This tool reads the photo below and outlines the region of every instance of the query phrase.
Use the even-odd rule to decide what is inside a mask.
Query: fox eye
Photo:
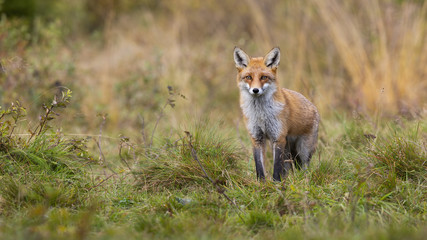
[[[269,78],[266,76],[261,76],[261,78],[259,79],[263,80],[267,80]]]
[[[243,77],[248,80],[252,80],[252,78],[249,74],[248,76]]]

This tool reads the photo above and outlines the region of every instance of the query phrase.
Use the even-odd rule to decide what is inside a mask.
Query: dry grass
[[[317,104],[324,117],[338,108],[365,114],[390,116],[398,113],[413,117],[425,115],[427,82],[426,10],[427,4],[416,4],[409,1],[401,4],[388,1],[355,1],[344,4],[339,1],[305,1],[278,3],[271,1],[261,3],[249,0],[245,4],[229,2],[206,1],[203,5],[197,1],[177,1],[162,5],[162,12],[143,11],[133,15],[119,16],[118,21],[111,24],[105,32],[105,44],[101,46],[85,41],[81,42],[82,46],[74,55],[76,62],[76,81],[87,90],[82,93],[82,113],[88,117],[94,110],[108,112],[113,124],[123,125],[123,109],[139,112],[143,112],[147,107],[156,108],[159,101],[155,96],[166,89],[166,85],[174,85],[190,100],[181,103],[168,121],[176,128],[189,113],[196,116],[205,115],[207,111],[218,115],[231,124],[240,117],[234,113],[238,110],[238,94],[234,78],[235,74],[231,54],[234,45],[240,45],[253,55],[262,55],[273,46],[280,46],[284,54],[279,70],[281,86],[301,91]],[[122,86],[124,82],[128,82],[127,88],[134,91],[117,91],[118,86]],[[136,123],[137,118],[133,116],[132,122]]]
[[[413,114],[425,104],[426,97],[422,93],[426,88],[427,84],[426,80],[427,70],[424,66],[427,60],[426,55],[426,16],[427,4],[420,6],[406,2],[396,8],[393,3],[380,1],[361,1],[346,5],[336,1],[315,1],[322,19],[325,23],[330,34],[329,38],[337,50],[340,59],[351,80],[349,87],[355,91],[347,97],[354,100],[357,108],[373,113],[384,110],[386,114],[400,113]]]
[[[240,121],[234,66],[232,59],[232,49],[236,44],[254,56],[264,55],[272,46],[280,46],[283,53],[279,73],[281,86],[300,91],[317,105],[323,117],[340,110],[371,116],[391,116],[402,114],[408,117],[426,117],[427,63],[427,3],[408,1],[399,2],[386,0],[340,2],[335,0],[325,1],[304,0],[300,1],[260,1],[247,0],[242,3],[231,1],[160,1],[154,4],[149,1],[143,2],[104,0],[105,4],[96,11],[109,12],[105,15],[95,15],[99,25],[103,26],[103,31],[95,31],[90,38],[76,34],[62,46],[55,38],[56,34],[66,34],[61,25],[76,29],[80,26],[68,23],[68,15],[40,29],[40,46],[34,46],[29,52],[23,53],[28,41],[20,40],[16,46],[25,61],[20,63],[7,48],[0,51],[5,69],[16,69],[13,65],[19,64],[30,71],[26,73],[9,74],[5,87],[4,103],[17,99],[16,93],[24,86],[43,86],[45,90],[41,94],[49,95],[56,81],[73,89],[76,96],[77,119],[84,131],[98,127],[99,122],[92,120],[95,112],[109,113],[108,125],[113,129],[129,126],[138,127],[143,119],[150,123],[158,117],[149,113],[162,107],[167,85],[175,87],[189,99],[177,105],[178,110],[170,114],[167,127],[178,127],[190,116],[199,117],[211,113],[231,126]],[[40,92],[29,92],[29,103],[40,103]],[[85,10],[84,0],[68,6],[81,12]],[[45,77],[41,83],[31,77],[39,75]],[[87,19],[78,15],[77,19],[81,21]],[[128,11],[136,5],[138,10]],[[67,13],[62,6],[61,11]]]

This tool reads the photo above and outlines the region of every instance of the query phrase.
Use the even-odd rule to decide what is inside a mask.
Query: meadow
[[[424,239],[427,230],[427,2],[414,0],[356,0],[246,1],[86,0],[66,1],[0,0],[0,184],[0,239],[188,239]],[[261,56],[277,45],[282,53],[278,74],[281,86],[301,92],[318,107],[321,117],[318,149],[307,171],[293,171],[284,182],[272,182],[272,161],[267,161],[267,182],[257,182],[250,140],[242,119],[233,56],[234,46],[239,46],[252,56]]]

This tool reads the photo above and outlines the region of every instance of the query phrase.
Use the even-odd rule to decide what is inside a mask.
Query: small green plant
[[[43,204],[47,206],[64,206],[71,207],[83,203],[83,196],[89,188],[88,179],[82,167],[93,160],[84,148],[84,143],[75,139],[65,139],[60,132],[48,131],[52,127],[48,124],[59,115],[56,108],[65,108],[71,99],[71,90],[63,91],[61,98],[55,97],[51,103],[43,105],[44,114],[40,118],[38,125],[33,129],[29,129],[30,134],[24,134],[16,133],[25,122],[26,110],[18,101],[5,109],[0,109],[0,195],[0,207],[10,211],[35,204]]]
[[[136,170],[136,174],[141,176],[140,184],[145,188],[151,189],[174,188],[180,188],[209,183],[202,170],[192,156],[192,150],[183,137],[181,137],[172,145],[168,139],[164,148],[154,148],[146,149],[145,155],[140,163],[140,167]],[[199,158],[209,175],[216,181],[230,182],[237,181],[243,183],[245,182],[244,172],[242,169],[243,154],[232,140],[220,135],[218,127],[213,126],[206,123],[201,123],[192,131],[193,135],[192,144]]]
[[[246,224],[250,230],[254,231],[255,233],[259,231],[261,229],[265,229],[274,228],[274,224],[277,220],[278,216],[272,212],[270,211],[260,212],[262,211],[252,211],[248,213],[248,218],[247,216]]]
[[[12,136],[16,127],[17,127],[18,121],[20,121],[26,114],[26,110],[25,108],[21,106],[20,102],[16,101],[18,102],[12,103],[10,107],[4,110],[3,110],[1,106],[0,107],[0,149],[7,149],[10,144],[14,144],[11,142],[15,139]]]
[[[412,136],[404,134],[396,134],[387,138],[377,141],[374,145],[368,156],[377,168],[387,168],[385,169],[390,175],[394,175],[403,180],[410,179],[416,181],[420,180],[425,182],[427,179],[427,150],[426,143],[416,135]]]
[[[71,90],[67,89],[66,91],[62,91],[61,94],[62,94],[59,98],[55,95],[54,99],[53,100],[50,104],[43,104],[42,107],[45,111],[45,112],[41,117],[40,115],[39,124],[33,131],[29,130],[31,134],[28,140],[29,141],[35,136],[39,136],[43,133],[45,133],[48,129],[52,128],[48,125],[49,121],[56,119],[55,118],[55,116],[59,116],[59,114],[54,111],[58,108],[66,108],[68,103],[69,103],[72,96],[71,94]]]

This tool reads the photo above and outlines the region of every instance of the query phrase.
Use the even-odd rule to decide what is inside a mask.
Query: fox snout
[[[278,65],[280,61],[280,52],[279,48],[273,48],[264,58],[260,57],[251,58],[241,49],[236,47],[234,50],[234,58],[237,70],[238,70],[237,81],[240,88],[244,92],[248,91],[250,95],[255,96],[253,97],[264,95],[268,92],[273,93],[276,91],[275,78],[276,80],[276,72]]]
[[[257,94],[255,95],[262,94],[262,89],[257,88],[254,88],[250,89],[250,91],[251,94]]]
[[[241,90],[244,91],[248,91],[251,95],[256,96],[260,96],[264,94],[269,89],[270,85],[271,84],[266,83],[262,86],[255,86],[253,87],[248,84],[249,83],[243,83],[243,81],[240,85]]]
[[[255,87],[249,88],[249,92],[250,94],[255,96],[259,96],[265,93],[268,89],[270,85],[267,83],[265,84],[261,87]]]
[[[264,91],[261,87],[251,87],[248,83],[247,86],[246,85],[248,92],[252,95],[261,95],[265,92]]]

